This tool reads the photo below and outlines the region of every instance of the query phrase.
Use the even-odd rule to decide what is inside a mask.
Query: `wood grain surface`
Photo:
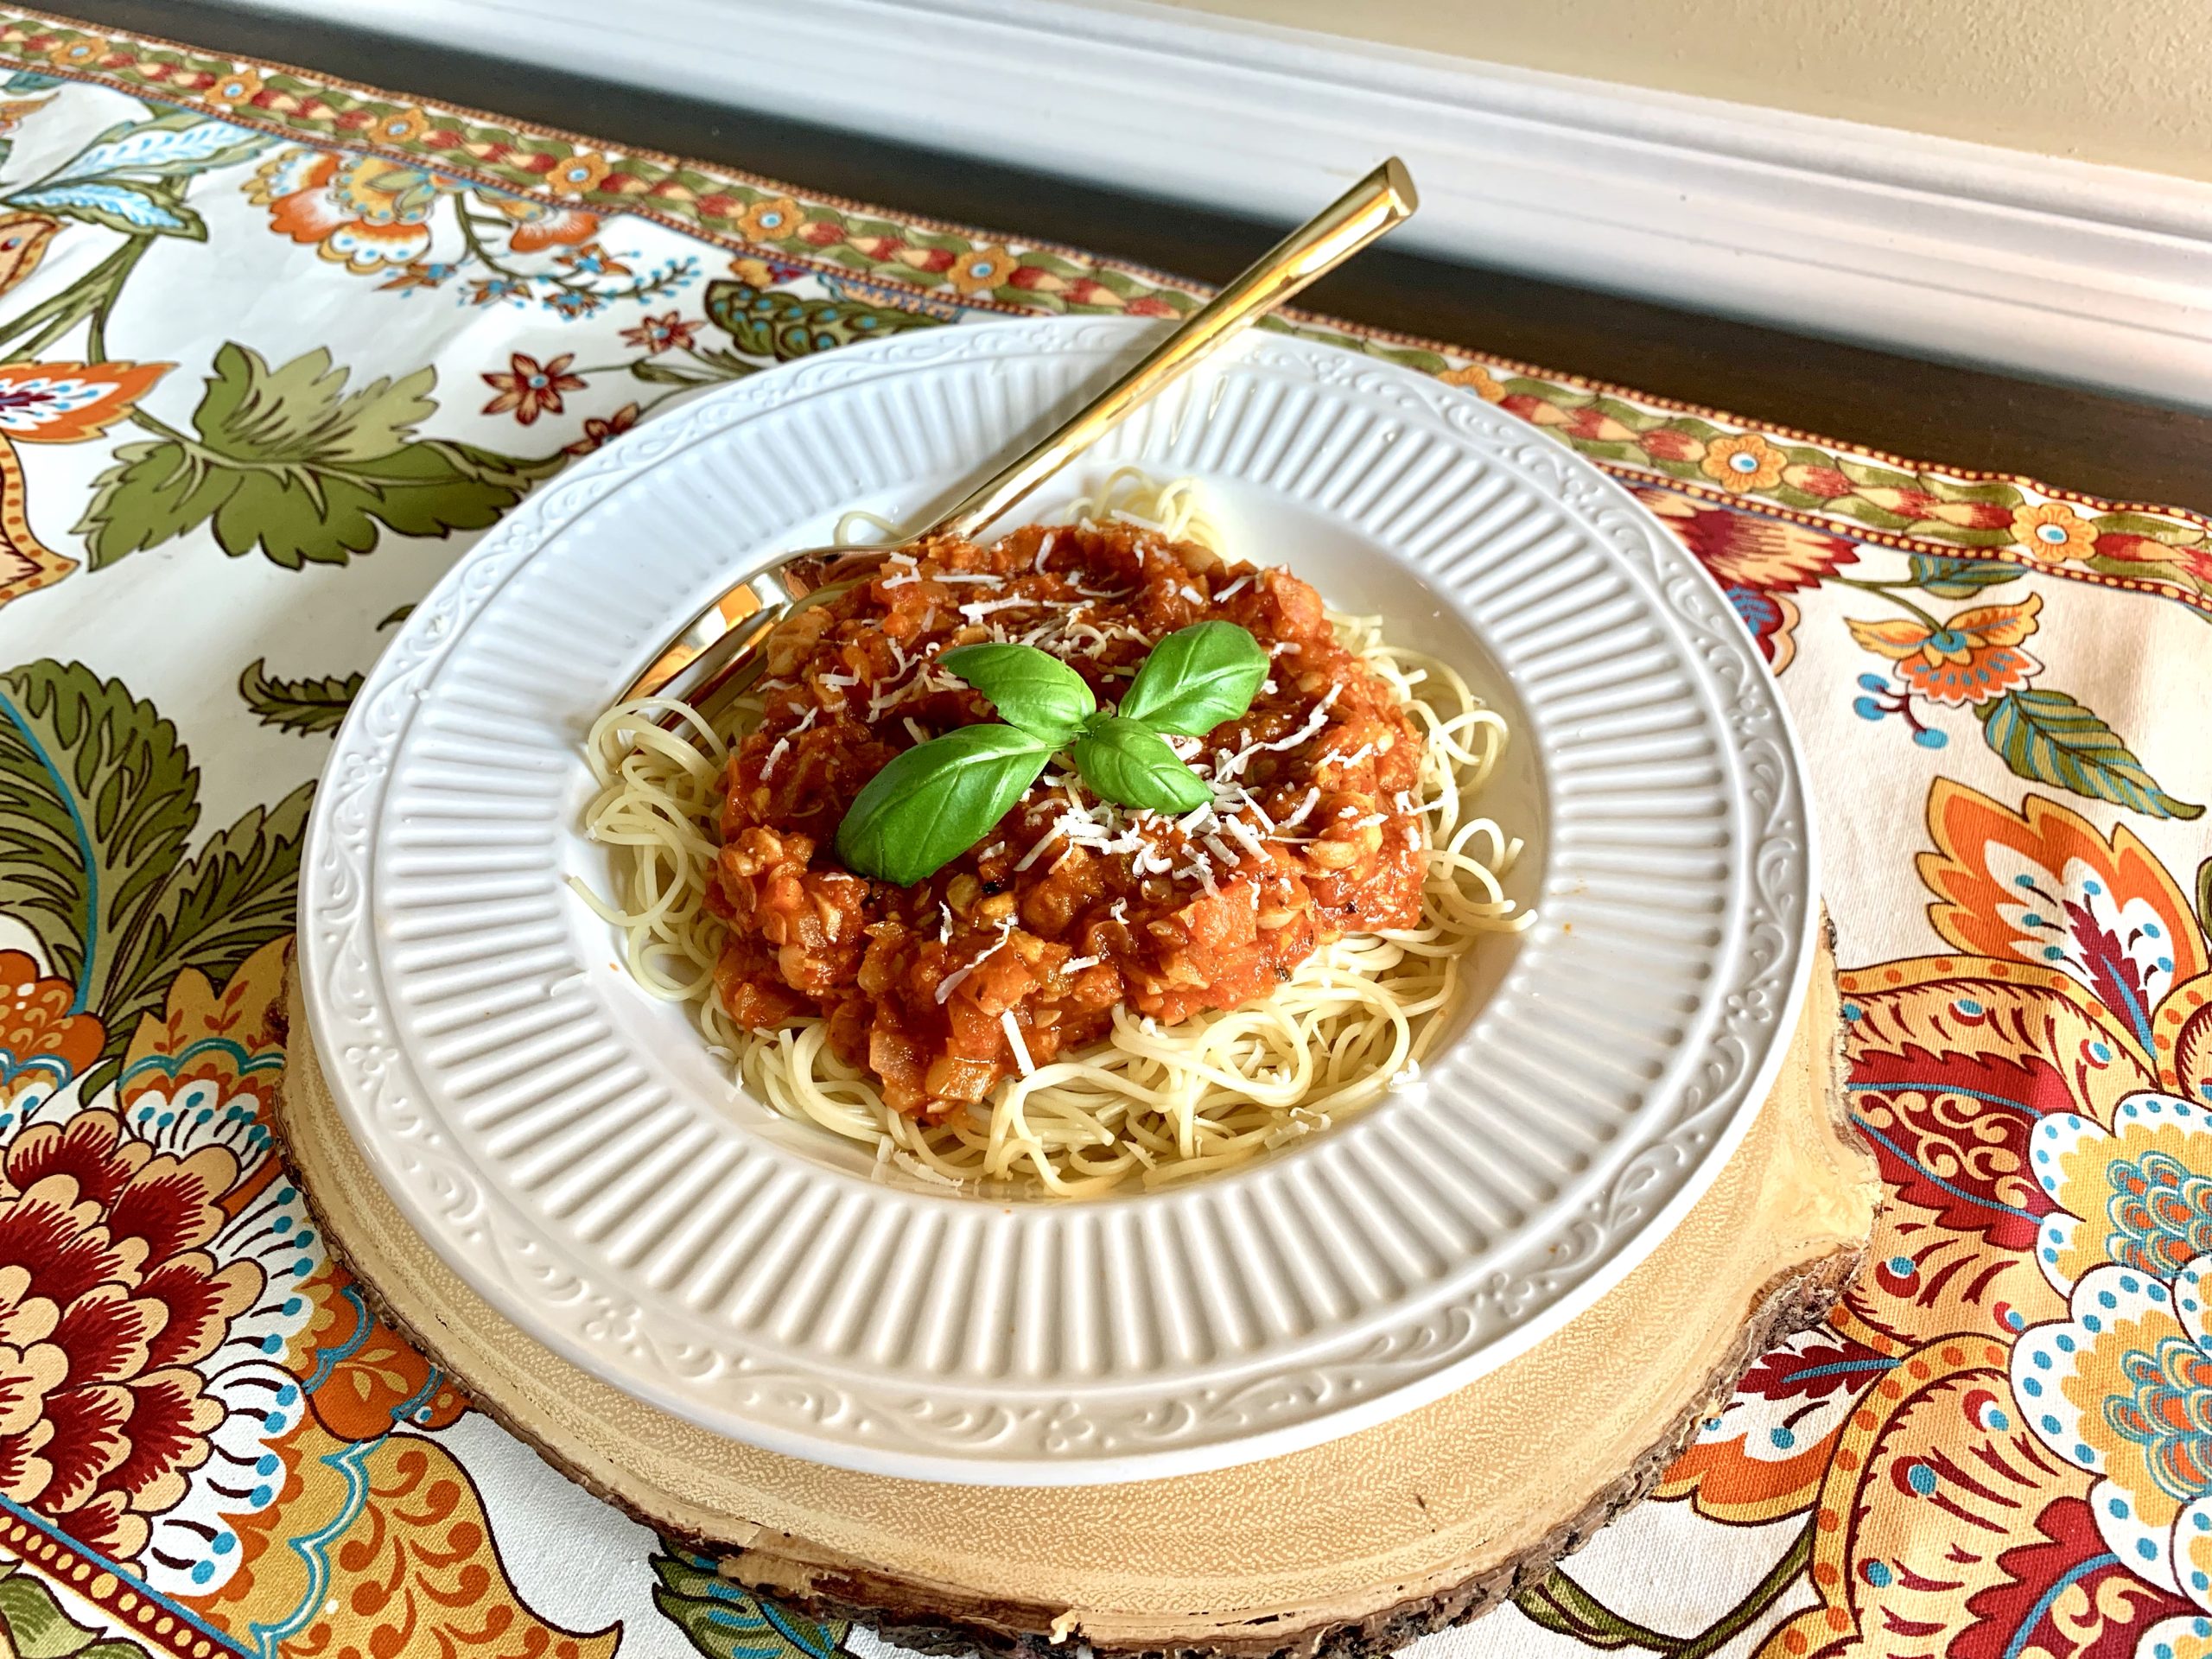
[[[1834,958],[1825,948],[1781,1076],[1744,1141],[1680,1226],[1594,1306],[1533,1349],[1438,1402],[1311,1450],[1210,1473],[1105,1486],[1033,1488],[949,1485],[842,1471],[730,1441],[636,1400],[550,1353],[492,1309],[405,1224],[351,1137],[331,1098],[295,994],[279,1128],[324,1233],[383,1311],[494,1415],[567,1475],[661,1531],[723,1555],[725,1573],[799,1605],[854,1614],[911,1645],[957,1638],[1018,1650],[1077,1633],[1103,1659],[1170,1651],[1229,1658],[1379,1653],[1513,1596],[1643,1494],[1760,1351],[1824,1314],[1860,1259],[1880,1196],[1872,1160],[1844,1122]]]

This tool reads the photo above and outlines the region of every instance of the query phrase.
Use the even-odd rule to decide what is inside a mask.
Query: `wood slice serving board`
[[[866,1619],[896,1641],[1010,1649],[1082,1641],[1100,1655],[1308,1655],[1381,1652],[1511,1597],[1645,1491],[1763,1348],[1824,1314],[1859,1262],[1879,1198],[1874,1166],[1841,1116],[1834,960],[1825,950],[1780,1079],[1740,1147],[1678,1229],[1599,1304],[1531,1351],[1440,1402],[1312,1450],[1211,1473],[1109,1486],[1045,1489],[941,1485],[837,1471],[737,1444],[644,1404],[561,1360],[493,1312],[403,1222],[337,1115],[294,995],[281,1130],[326,1234],[387,1313],[493,1414],[569,1476],[660,1530],[721,1554],[727,1576],[791,1601]]]

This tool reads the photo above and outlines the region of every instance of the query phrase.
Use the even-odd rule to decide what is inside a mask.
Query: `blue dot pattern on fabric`
[[[1908,1482],[1916,1494],[1925,1497],[1935,1493],[1938,1484],[1937,1478],[1933,1469],[1924,1463],[1917,1463],[1911,1465],[1907,1473]]]
[[[1868,1560],[1862,1565],[1862,1575],[1869,1585],[1878,1589],[1887,1587],[1893,1579],[1891,1569],[1886,1563],[1878,1560]]]

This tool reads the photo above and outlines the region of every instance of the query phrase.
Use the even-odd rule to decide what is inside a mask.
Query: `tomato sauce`
[[[726,777],[718,880],[709,902],[730,928],[715,977],[727,1008],[758,1029],[818,1013],[839,1055],[874,1074],[893,1109],[926,1118],[982,1098],[1001,1079],[1101,1040],[1117,1006],[1165,1023],[1263,998],[1320,945],[1344,932],[1414,925],[1427,861],[1416,791],[1421,744],[1389,685],[1337,641],[1314,589],[1282,569],[1261,570],[1131,525],[1027,527],[988,547],[945,537],[892,561],[873,579],[794,618],[771,639],[763,721],[738,745]],[[833,852],[837,824],[861,787],[899,751],[955,728],[995,718],[986,698],[934,664],[943,650],[995,639],[1033,644],[1068,663],[1110,709],[1155,642],[1177,629],[1210,619],[1242,625],[1270,652],[1270,673],[1246,713],[1202,738],[1170,740],[1214,789],[1214,804],[1173,818],[1103,803],[1058,760],[976,848],[911,889],[845,871]]]

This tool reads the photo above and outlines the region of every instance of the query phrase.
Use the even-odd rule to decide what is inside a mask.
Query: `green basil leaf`
[[[1248,630],[1232,623],[1208,620],[1179,630],[1160,641],[1147,658],[1120,706],[1120,714],[1159,731],[1202,736],[1224,721],[1243,715],[1268,673],[1269,658]]]
[[[1187,811],[1211,799],[1211,787],[1184,763],[1160,734],[1144,724],[1126,717],[1104,715],[1094,717],[1072,746],[1072,758],[1084,782],[1101,797],[1121,804],[1166,813]]]
[[[1039,738],[1062,746],[1071,740],[1097,706],[1088,683],[1068,665],[1037,647],[1015,644],[978,644],[945,652],[938,660],[943,667],[988,697],[1003,721]]]
[[[1013,807],[1059,747],[1005,725],[993,723],[962,728],[899,753],[864,786],[840,824],[835,843],[839,858],[854,872],[912,887],[972,847]]]

